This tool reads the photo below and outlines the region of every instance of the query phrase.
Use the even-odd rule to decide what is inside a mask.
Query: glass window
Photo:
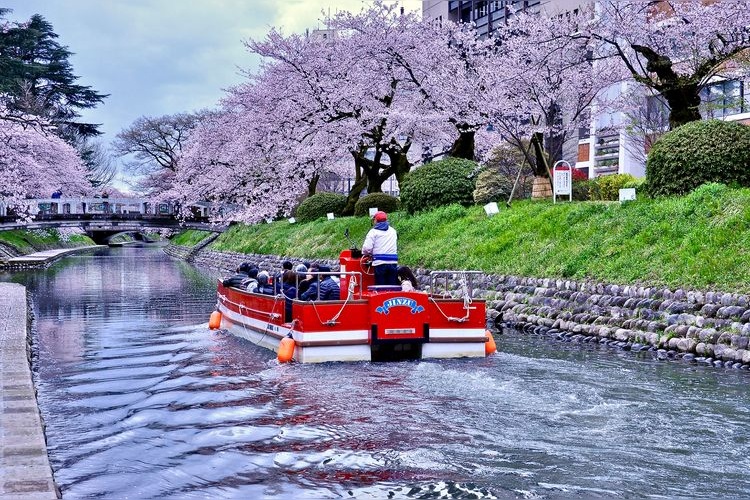
[[[701,92],[701,115],[705,118],[724,118],[728,116],[746,112],[749,110],[745,94],[744,82],[737,80],[726,80],[728,81],[717,82],[705,87]]]

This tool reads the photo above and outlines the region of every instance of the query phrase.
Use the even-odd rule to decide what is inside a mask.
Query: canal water
[[[589,344],[574,344],[509,332],[498,336],[499,353],[486,359],[388,363],[278,365],[273,353],[226,334],[209,332],[206,323],[216,301],[212,274],[165,256],[159,248],[124,248],[67,258],[46,270],[0,275],[30,287],[34,313],[34,370],[53,468],[64,498],[152,499],[261,498],[750,498],[750,400],[748,372],[715,369],[677,361],[657,362],[647,353],[637,355]]]

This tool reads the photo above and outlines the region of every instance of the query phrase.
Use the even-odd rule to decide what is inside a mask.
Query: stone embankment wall
[[[495,321],[529,332],[552,335],[562,338],[589,342],[596,341],[631,350],[656,350],[659,358],[675,357],[721,366],[748,369],[750,358],[748,343],[750,336],[750,297],[742,294],[635,286],[621,286],[609,284],[547,279],[508,277],[487,277],[491,286],[487,287],[488,310]]]
[[[484,275],[474,281],[475,296],[485,298],[487,302],[488,322],[498,327],[507,326],[528,333],[552,335],[564,340],[600,343],[632,351],[652,350],[658,358],[681,358],[711,365],[746,369],[750,368],[750,297],[744,294],[637,286],[625,286],[594,282],[493,275]],[[286,257],[218,252],[203,249],[190,259],[195,264],[230,272],[244,261],[254,262],[262,269],[279,270]],[[428,270],[420,269],[414,271],[423,286],[428,284]],[[186,250],[171,246],[165,250],[175,256],[185,255]],[[320,261],[331,266],[334,270],[338,269],[338,261]],[[458,282],[451,284],[458,290]],[[287,258],[295,262],[301,259]]]

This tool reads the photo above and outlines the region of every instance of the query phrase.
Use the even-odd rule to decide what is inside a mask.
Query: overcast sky
[[[24,22],[33,14],[41,14],[51,23],[60,43],[74,53],[70,60],[79,82],[109,96],[97,109],[84,111],[84,120],[102,124],[103,139],[107,144],[121,130],[140,116],[156,116],[211,107],[221,98],[224,89],[243,80],[238,68],[253,70],[258,62],[245,51],[242,40],[263,37],[272,25],[287,33],[318,28],[322,10],[333,13],[337,10],[358,11],[371,2],[359,0],[11,0],[3,0],[0,4],[13,10],[5,19]],[[421,10],[421,0],[401,0],[407,10]]]

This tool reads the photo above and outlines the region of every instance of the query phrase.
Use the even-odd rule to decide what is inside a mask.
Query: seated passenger
[[[317,276],[313,276],[312,274],[307,274],[304,280],[299,281],[297,288],[297,293],[300,298],[309,288],[312,283],[318,281]],[[306,267],[309,272],[314,272],[318,271],[318,263],[313,263]],[[317,297],[317,291],[315,295]]]
[[[297,298],[297,291],[296,286],[297,276],[295,272],[290,270],[286,270],[283,274],[282,279],[282,291],[285,296],[290,299],[294,299]]]
[[[317,280],[312,282],[306,292],[300,296],[300,300],[338,300],[340,297],[340,290],[339,285],[336,281],[332,279],[331,275],[318,276],[319,280]],[[322,265],[319,268],[319,272],[323,273],[330,272],[330,267]]]
[[[222,280],[222,285],[226,287],[244,288],[243,284],[249,277],[249,271],[252,265],[248,262],[243,262],[237,268],[234,275]]]
[[[282,280],[282,287],[285,298],[285,322],[291,321],[292,313],[292,300],[297,298],[296,281],[297,283],[297,275],[294,271],[288,270],[283,273]]]
[[[258,283],[257,278],[259,271],[257,267],[252,267],[248,273],[248,279],[246,284],[245,289],[250,292],[257,292],[258,288]]]
[[[293,262],[286,260],[282,262],[282,268],[281,272],[275,274],[273,277],[274,294],[282,293],[283,290],[282,283],[283,274],[288,270],[293,270]]]
[[[270,295],[274,295],[274,288],[271,282],[269,274],[267,271],[260,271],[257,276],[258,287],[257,292],[258,293]]]
[[[410,268],[406,266],[400,266],[397,271],[397,279],[401,285],[402,291],[410,292],[411,291],[419,290],[418,282],[415,276]]]

